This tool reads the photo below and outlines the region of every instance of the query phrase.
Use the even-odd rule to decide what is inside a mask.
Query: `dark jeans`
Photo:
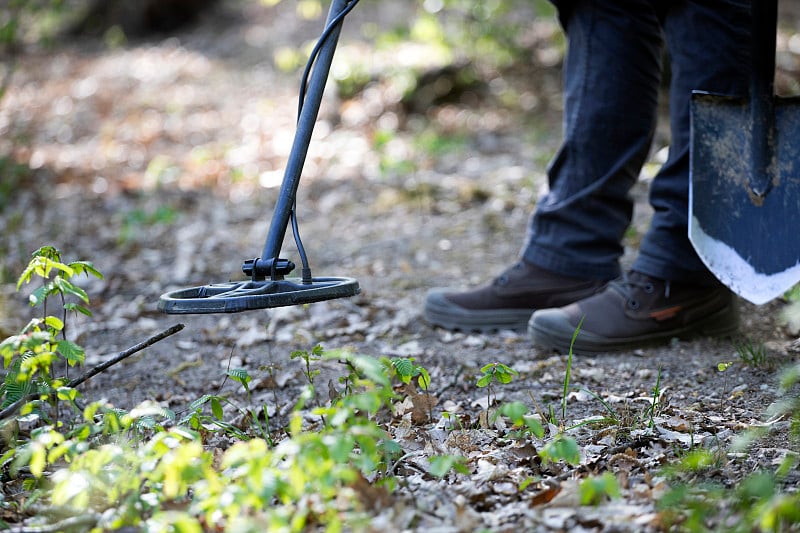
[[[712,284],[715,280],[692,249],[687,232],[689,174],[689,104],[691,91],[696,89],[743,96],[748,90],[750,18],[748,0],[582,0],[556,2],[569,44],[564,66],[564,140],[548,170],[549,192],[538,204],[530,223],[529,241],[522,251],[524,259],[552,271],[581,278],[612,279],[620,275],[621,240],[631,221],[633,206],[629,193],[649,152],[655,126],[662,65],[662,51],[665,40],[670,60],[670,115],[671,141],[668,158],[650,186],[650,202],[655,211],[651,225],[642,242],[633,269],[656,278]]]

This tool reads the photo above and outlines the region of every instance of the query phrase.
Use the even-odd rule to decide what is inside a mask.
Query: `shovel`
[[[783,294],[800,280],[800,98],[782,98],[774,95],[774,84],[777,13],[777,0],[752,0],[752,65],[749,98],[738,98],[698,91],[692,93],[691,115],[689,218],[689,237],[696,251],[712,273],[735,293],[755,304],[763,304]]]

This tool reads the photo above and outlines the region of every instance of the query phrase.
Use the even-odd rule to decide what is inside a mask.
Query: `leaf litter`
[[[559,419],[567,357],[536,351],[523,335],[507,332],[483,335],[447,332],[425,326],[420,311],[428,287],[479,284],[504,268],[516,256],[537,191],[544,183],[542,160],[555,151],[558,136],[533,144],[524,140],[531,121],[558,124],[558,109],[539,109],[517,121],[495,101],[476,108],[451,103],[437,111],[465,129],[469,140],[457,157],[414,151],[414,130],[398,130],[392,143],[415,164],[406,174],[385,171],[373,142],[372,121],[389,120],[398,110],[365,105],[369,94],[347,102],[327,95],[298,198],[300,225],[316,273],[357,277],[364,291],[350,300],[218,317],[186,317],[186,331],[88,382],[84,395],[129,408],[148,398],[175,409],[218,387],[233,398],[242,390],[224,376],[226,368],[245,367],[253,378],[251,403],[269,406],[271,417],[286,417],[305,383],[302,370],[288,354],[317,345],[377,356],[412,357],[432,374],[429,393],[407,384],[385,429],[404,451],[391,470],[402,481],[393,493],[362,478],[354,487],[372,513],[372,529],[457,531],[562,530],[623,531],[659,530],[665,526],[655,503],[670,487],[663,469],[693,448],[707,448],[720,456],[719,464],[701,474],[730,486],[758,467],[772,467],[797,450],[786,420],[765,421],[764,412],[775,396],[775,370],[744,364],[730,341],[700,339],[618,354],[574,358],[564,419]],[[32,248],[47,242],[94,262],[107,278],[86,283],[95,316],[74,321],[69,334],[87,348],[88,362],[103,362],[139,335],[152,333],[175,321],[155,311],[158,295],[174,288],[236,278],[241,261],[258,253],[276,191],[270,173],[279,172],[286,158],[286,132],[293,129],[295,80],[248,56],[220,57],[205,49],[214,26],[206,24],[179,38],[102,52],[80,42],[55,54],[33,52],[20,67],[0,112],[4,123],[21,129],[5,133],[30,136],[28,143],[4,147],[36,170],[1,213],[2,272],[18,272]],[[780,301],[760,308],[743,304],[743,336],[770,347],[769,356],[780,367],[797,359],[796,343],[779,322]],[[523,401],[546,428],[544,437],[515,437],[505,418],[490,415],[499,402]],[[0,298],[0,327],[13,331],[26,311],[25,296],[13,293],[6,278]],[[475,384],[484,364],[499,362],[520,373],[509,383],[496,386],[491,400]],[[577,464],[543,459],[541,451],[564,431],[578,443]],[[581,482],[607,472],[616,478],[620,497],[611,499],[601,489],[592,505],[585,505]],[[218,47],[237,51],[248,28],[267,23],[257,13],[214,38]],[[770,433],[747,454],[730,453],[729,445],[742,429],[763,424]],[[430,475],[433,457],[463,456],[467,473],[451,470],[440,477]],[[638,231],[647,220],[645,179],[635,189]],[[334,395],[341,368],[327,361],[320,379]],[[367,107],[377,114],[369,120],[342,121],[342,114]],[[492,127],[466,128],[485,112],[501,117]],[[465,201],[464,192],[479,188],[487,193]],[[558,78],[555,68],[536,74]],[[733,362],[723,373],[717,369],[720,362]]]

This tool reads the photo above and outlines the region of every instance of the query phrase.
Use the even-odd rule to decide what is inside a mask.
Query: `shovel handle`
[[[750,112],[752,124],[752,143],[750,192],[758,198],[763,198],[768,194],[772,186],[772,177],[775,172],[775,130],[774,85],[777,23],[777,0],[751,0],[752,15],[751,56],[752,67],[750,83]]]

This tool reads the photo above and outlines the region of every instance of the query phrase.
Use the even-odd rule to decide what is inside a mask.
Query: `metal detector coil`
[[[313,277],[299,234],[296,212],[296,195],[302,170],[344,17],[352,10],[359,0],[333,0],[323,32],[312,52],[303,75],[300,91],[296,132],[261,257],[244,261],[242,271],[251,279],[247,281],[219,283],[177,290],[161,295],[157,309],[168,314],[232,313],[250,310],[296,305],[353,296],[360,292],[358,281],[348,277]],[[302,264],[301,278],[284,278],[296,267],[293,262],[279,257],[281,245],[290,222]]]

